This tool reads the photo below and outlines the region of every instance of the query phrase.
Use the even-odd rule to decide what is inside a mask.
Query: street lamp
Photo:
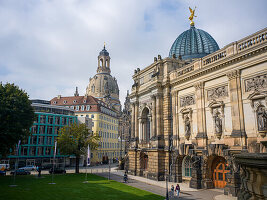
[[[169,200],[168,191],[168,176],[167,178],[168,174],[167,175],[168,170],[166,169],[165,168],[166,182],[166,200]]]

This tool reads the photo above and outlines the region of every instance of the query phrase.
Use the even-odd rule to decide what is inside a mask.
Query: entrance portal
[[[215,188],[224,188],[226,184],[226,174],[230,171],[225,169],[225,162],[221,162],[223,161],[219,162],[216,166],[214,170],[213,175],[214,184]]]

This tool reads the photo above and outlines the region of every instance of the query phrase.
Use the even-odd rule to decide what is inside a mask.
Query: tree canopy
[[[85,124],[81,123],[82,124],[74,123],[73,124],[61,128],[59,134],[59,136],[57,140],[61,155],[75,155],[76,157],[76,173],[79,173],[79,160],[81,155],[86,155],[87,151],[88,143],[89,145],[91,150],[93,150],[97,149],[99,140],[99,136],[95,135],[91,132],[89,130],[86,126]]]
[[[31,102],[26,92],[21,89],[13,84],[8,83],[4,84],[0,83],[0,155],[4,156],[9,153],[10,148],[13,148],[17,144],[19,140],[25,139],[29,134],[29,130],[33,123],[34,117],[34,111],[31,105]]]

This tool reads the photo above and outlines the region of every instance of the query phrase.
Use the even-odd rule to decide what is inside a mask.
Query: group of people
[[[174,197],[174,192],[176,192],[178,198],[180,193],[180,187],[178,183],[175,188],[174,188],[173,184],[171,187],[171,191],[170,196],[173,197]]]

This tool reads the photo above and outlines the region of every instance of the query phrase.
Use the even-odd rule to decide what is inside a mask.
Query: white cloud
[[[116,77],[119,83],[121,100],[124,101],[126,90],[130,90],[133,83],[131,79],[134,69],[138,67],[143,68],[153,62],[153,57],[160,54],[164,57],[168,56],[168,51],[176,37],[189,27],[188,15],[189,16],[188,6],[197,6],[195,23],[197,28],[203,29],[211,34],[221,47],[266,27],[267,14],[265,10],[267,4],[265,0],[251,1],[229,1],[211,0],[207,1],[149,0],[129,0],[125,1],[113,0],[92,1],[78,0],[42,0],[38,1],[34,0],[8,1],[0,1],[0,80],[4,82],[14,82],[27,91],[31,98],[37,98],[50,99],[59,94],[66,96],[73,95],[76,86],[78,86],[80,95],[84,94],[88,81],[96,72],[98,54],[101,50],[105,41],[111,57],[111,65],[112,75]]]

